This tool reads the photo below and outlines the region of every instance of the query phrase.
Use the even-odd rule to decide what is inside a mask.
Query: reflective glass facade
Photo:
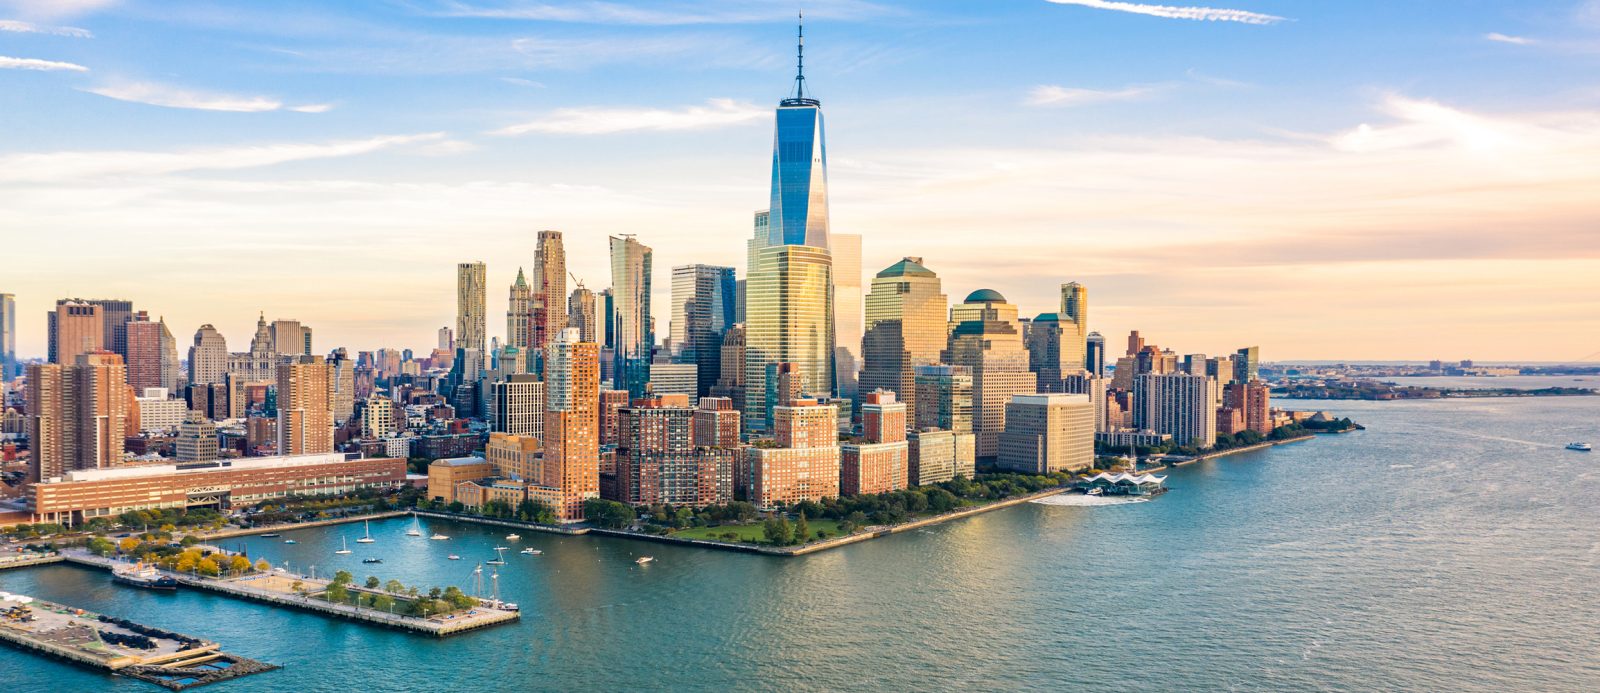
[[[829,233],[826,164],[823,118],[819,103],[811,99],[789,99],[777,110],[773,157],[769,231],[767,245],[805,245],[823,248],[829,248]]]
[[[832,259],[827,249],[802,245],[781,245],[761,249],[757,254],[756,271],[749,277],[746,331],[746,425],[753,430],[766,429],[765,393],[768,363],[793,362],[801,375],[801,395],[830,393],[834,383],[833,356],[834,343]]]

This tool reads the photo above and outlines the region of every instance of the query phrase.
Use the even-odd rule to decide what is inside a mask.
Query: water
[[[1528,390],[1557,387],[1600,389],[1600,376],[1589,375],[1557,376],[1537,376],[1518,375],[1489,377],[1473,376],[1405,376],[1378,378],[1383,381],[1403,386],[1460,389],[1499,389],[1504,388]]]
[[[230,651],[285,666],[283,670],[206,688],[215,692],[650,689],[882,690],[943,689],[1580,691],[1600,688],[1600,455],[1561,450],[1569,440],[1600,441],[1600,397],[1505,400],[1299,403],[1349,414],[1370,430],[1205,462],[1169,472],[1172,492],[1150,502],[1084,507],[1031,504],[793,560],[620,540],[525,533],[521,543],[507,543],[504,530],[424,520],[422,529],[452,535],[446,543],[404,536],[409,519],[373,523],[374,545],[356,545],[360,525],[290,533],[299,546],[258,538],[243,540],[253,554],[322,573],[339,567],[422,585],[469,584],[471,567],[499,545],[541,548],[544,556],[508,555],[501,579],[502,595],[524,606],[521,623],[439,640],[188,591],[160,595],[112,585],[104,574],[64,565],[0,573],[0,589],[45,597],[220,641]],[[0,677],[15,691],[160,690],[0,646]],[[354,555],[334,557],[340,536],[348,536]],[[658,559],[645,567],[631,562],[642,553]],[[359,563],[369,554],[385,558],[380,566]]]

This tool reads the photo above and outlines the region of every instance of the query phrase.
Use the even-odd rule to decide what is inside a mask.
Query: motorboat
[[[541,555],[542,551],[529,547],[530,548],[525,548],[519,552],[523,555]]]
[[[517,541],[521,539],[520,534],[512,533],[505,536],[506,541]]]
[[[451,554],[447,557],[449,561],[450,560],[461,560],[461,557],[459,555]]]
[[[281,536],[281,534],[275,533],[267,533],[259,535],[262,538],[277,538]]]
[[[296,541],[298,540],[291,539],[287,539],[282,543],[291,545],[299,543]]]
[[[1592,450],[1591,444],[1584,442],[1574,442],[1567,445],[1565,449],[1576,451],[1588,452]]]
[[[1098,496],[1103,494],[1103,489],[1099,488],[1091,488],[1085,492],[1085,495],[1090,496]]]
[[[176,589],[179,583],[172,577],[164,575],[153,566],[147,566],[142,563],[114,569],[112,576],[114,582],[141,588],[166,591]]]
[[[347,555],[352,553],[352,551],[348,549],[347,542],[342,536],[342,548],[334,552],[335,554],[340,555]]]
[[[357,540],[357,542],[365,544],[370,543],[375,543],[375,539],[370,536],[370,521],[365,521],[365,532],[363,537]]]
[[[654,558],[650,556],[641,556],[636,559],[634,563],[642,565],[652,562]]]
[[[451,538],[446,535],[436,533],[429,537],[430,540],[447,540]]]
[[[361,561],[365,564],[380,564],[384,561],[380,558],[370,557],[372,558],[366,558]]]

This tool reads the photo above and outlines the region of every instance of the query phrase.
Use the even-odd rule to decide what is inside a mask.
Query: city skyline
[[[1600,175],[1594,98],[1577,83],[1553,90],[1555,73],[1593,63],[1583,44],[1600,34],[1600,2],[1467,8],[1446,22],[1400,9],[1385,12],[1403,36],[1373,39],[1391,63],[1330,68],[1335,43],[1355,31],[1363,8],[1330,9],[1251,0],[1205,22],[1148,12],[1149,4],[1041,1],[1012,3],[980,17],[951,4],[823,2],[808,8],[807,92],[827,101],[835,134],[829,206],[832,232],[863,235],[862,272],[868,277],[905,256],[923,256],[953,297],[993,287],[1029,316],[1058,310],[1058,285],[1077,280],[1095,293],[1094,329],[1113,340],[1135,328],[1162,342],[1222,354],[1247,334],[1275,359],[1579,360],[1600,349],[1592,275],[1600,248],[1587,228]],[[62,296],[122,298],[164,320],[182,344],[204,323],[241,346],[258,311],[316,325],[318,349],[426,348],[438,327],[454,324],[450,264],[487,259],[488,316],[497,316],[518,266],[533,267],[538,230],[562,229],[572,273],[597,290],[605,285],[608,236],[637,232],[663,269],[697,263],[743,267],[751,212],[765,207],[772,106],[784,96],[794,55],[789,7],[676,4],[602,17],[591,3],[422,6],[345,16],[305,4],[268,23],[241,11],[220,17],[194,9],[159,18],[139,3],[89,3],[67,12],[46,3],[0,2],[2,69],[4,121],[30,135],[0,149],[0,193],[16,201],[0,214],[0,228],[22,230],[3,291],[16,295],[19,358],[45,355],[45,315]],[[398,59],[334,61],[329,55],[361,47],[336,37],[335,28],[387,26],[420,44],[464,37],[519,45],[523,61],[496,61],[487,48],[428,71]],[[374,115],[375,109],[454,80],[467,82],[447,92],[462,108]],[[211,41],[224,44],[214,66],[181,59]],[[147,53],[135,36],[165,31],[174,45]],[[623,35],[639,39],[636,53],[605,54]],[[1457,61],[1450,74],[1431,68],[1429,50]],[[1464,75],[1480,75],[1499,92],[1485,99]],[[381,32],[364,47],[390,48],[401,39]],[[1310,84],[1293,84],[1295,67],[1319,70]],[[655,282],[652,304],[667,306],[668,282]],[[105,116],[125,124],[116,132],[96,127]]]

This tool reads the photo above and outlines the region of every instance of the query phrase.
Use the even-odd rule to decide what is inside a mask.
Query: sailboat
[[[406,533],[407,536],[422,536],[419,519],[415,516],[413,516],[414,523],[412,528],[408,529]]]
[[[352,551],[348,549],[347,540],[343,537],[341,537],[342,543],[342,548],[334,552],[335,554],[342,555],[347,555],[352,553]]]
[[[370,521],[364,521],[365,527],[365,535],[356,541],[359,543],[373,543],[376,541],[370,535]]]
[[[506,563],[503,557],[503,553],[508,547],[494,547],[497,556],[495,559],[485,562],[489,565],[493,565],[497,566],[506,564]]]

